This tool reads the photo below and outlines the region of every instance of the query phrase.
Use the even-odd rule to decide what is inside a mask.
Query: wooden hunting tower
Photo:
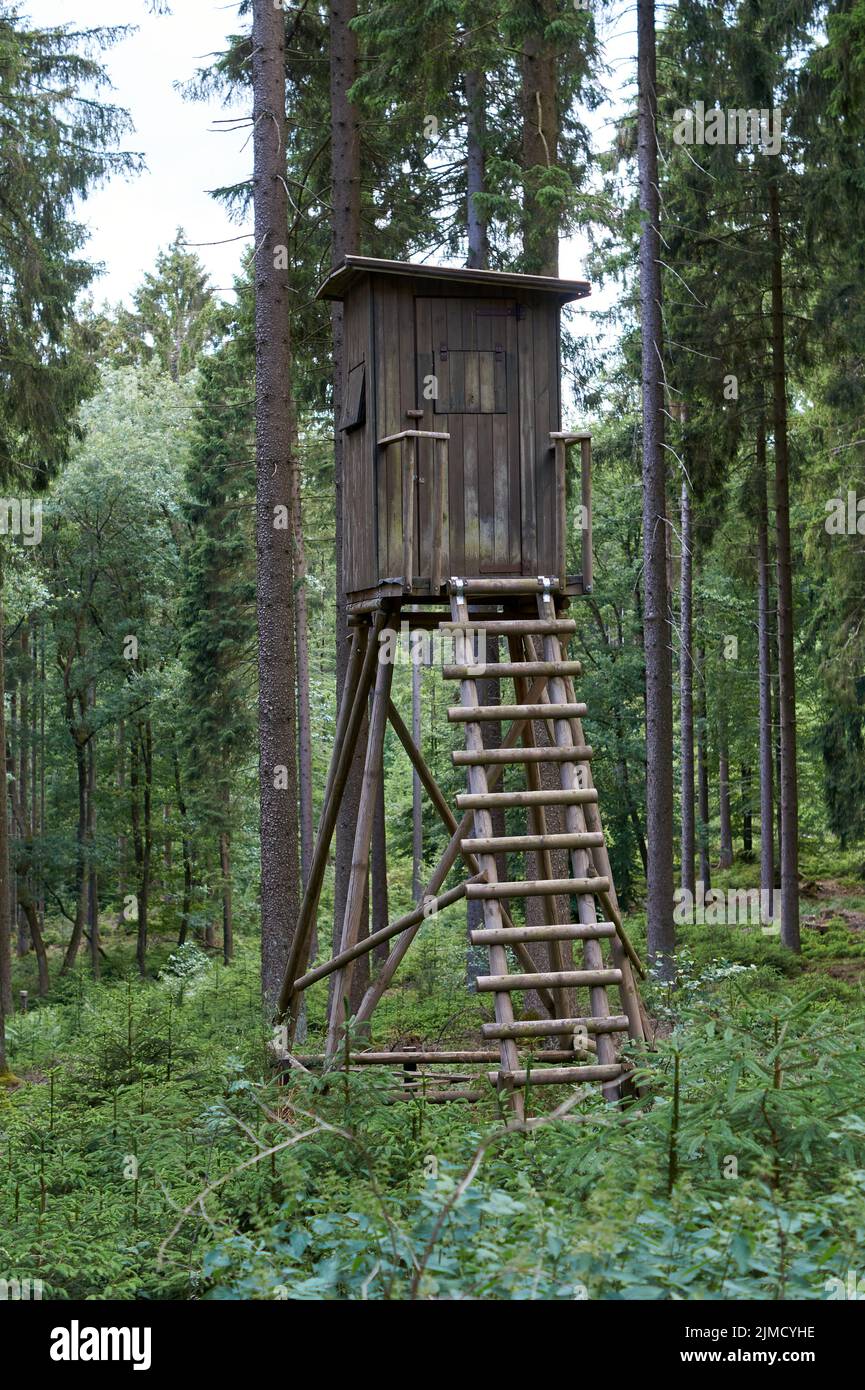
[[[341,421],[344,480],[344,580],[350,602],[398,593],[419,598],[440,593],[445,577],[561,576],[567,593],[580,593],[591,584],[585,557],[582,575],[565,575],[564,545],[576,488],[567,496],[566,448],[575,439],[583,445],[583,492],[588,490],[588,439],[561,433],[560,312],[562,305],[589,294],[587,282],[466,269],[452,269],[349,256],[321,287],[319,297],[344,302],[344,373]],[[584,557],[591,555],[589,497],[582,496]]]
[[[498,1065],[489,1075],[521,1118],[525,1087],[595,1081],[614,1099],[629,1068],[615,1036],[645,1037],[634,972],[643,973],[619,913],[582,724],[586,709],[573,690],[582,666],[561,651],[577,624],[563,612],[592,585],[590,434],[561,431],[560,309],[590,292],[585,282],[349,257],[327,278],[318,295],[344,303],[344,376],[342,388],[344,567],[351,643],[317,839],[280,998],[290,1048],[304,989],[332,976],[325,1052],[300,1062],[337,1066],[354,961],[388,942],[388,954],[355,1010],[356,1023],[367,1023],[418,932],[438,911],[463,898],[482,903],[483,928],[471,931],[472,944],[488,947],[491,973],[477,978],[478,992],[492,998],[495,1016],[480,1029],[488,1048],[354,1051],[351,1064],[405,1066],[429,1099],[475,1099],[479,1092],[435,1089],[462,1076],[417,1068]],[[365,921],[372,828],[389,722],[450,837],[419,904],[373,934]],[[459,684],[459,703],[448,708],[448,718],[463,728],[465,746],[450,755],[468,782],[453,809],[391,697],[396,636],[404,625],[437,630],[447,645],[442,676]],[[367,715],[363,778],[339,948],[333,958],[315,966],[308,957],[338,812]],[[581,572],[567,572],[568,534],[581,534]],[[547,1016],[519,1018],[519,999],[531,989]],[[581,469],[569,488],[568,450],[579,442]],[[452,869],[462,861],[469,876],[447,888]],[[526,899],[537,899],[534,923],[523,918]],[[620,1011],[609,1009],[608,987],[619,992]],[[322,922],[319,939],[330,940],[330,925]]]

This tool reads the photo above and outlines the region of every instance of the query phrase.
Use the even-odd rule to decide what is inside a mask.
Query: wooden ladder
[[[440,624],[453,638],[454,664],[444,666],[445,679],[459,680],[460,705],[448,709],[449,720],[464,724],[465,749],[452,753],[454,764],[467,769],[468,792],[456,798],[459,809],[473,811],[473,834],[461,841],[462,852],[476,855],[483,880],[467,883],[467,898],[482,900],[484,926],[470,934],[473,944],[488,946],[490,974],[477,979],[477,990],[494,993],[495,1023],[483,1025],[484,1038],[499,1041],[500,1071],[488,1073],[491,1083],[508,1092],[517,1118],[523,1118],[523,1091],[527,1085],[599,1082],[606,1097],[615,1100],[625,1067],[618,1059],[613,1033],[643,1034],[628,954],[633,956],[617,910],[590,767],[592,749],[584,744],[581,722],[587,707],[575,700],[573,683],[581,665],[562,656],[561,638],[575,632],[575,621],[559,617],[550,582],[541,578],[532,586],[537,596],[537,618],[471,617],[464,580],[451,579],[451,621]],[[535,880],[498,880],[497,855],[535,852],[545,877]],[[512,993],[531,989],[550,992],[556,1015],[547,1019],[516,1021]],[[529,943],[547,943],[552,969],[511,973],[506,947],[519,944],[523,960]],[[515,926],[503,917],[503,899],[541,898],[545,923],[538,926]],[[471,636],[507,638],[510,659],[483,669],[472,654]],[[476,682],[479,676],[513,680],[515,703],[480,706]],[[498,836],[493,832],[492,811],[516,807],[527,809],[529,826],[525,834]],[[500,748],[484,748],[483,723],[508,720],[522,725],[522,746],[510,736]],[[517,1043],[546,1037],[559,1039],[564,1051],[536,1053],[533,1068],[521,1067]],[[525,790],[492,791],[508,763],[525,766]],[[580,1017],[567,1002],[576,987],[589,988],[590,1012]],[[565,833],[547,834],[546,807],[562,806]],[[551,854],[555,849],[568,851],[570,877],[554,878]],[[545,790],[540,777],[541,762],[557,769],[559,787]],[[532,721],[545,721],[551,746],[536,746]],[[559,903],[577,903],[576,921],[558,920]],[[619,986],[623,1013],[610,1011],[608,986]],[[573,968],[573,942],[582,944],[582,968]],[[604,940],[612,947],[612,964],[606,966],[601,947]],[[497,602],[488,580],[484,587],[485,602]],[[598,920],[594,899],[602,903],[607,920]],[[568,1061],[566,1066],[545,1065],[543,1059]],[[580,1054],[595,1058],[581,1065]]]

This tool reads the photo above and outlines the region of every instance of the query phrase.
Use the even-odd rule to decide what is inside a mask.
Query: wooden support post
[[[402,516],[403,538],[403,582],[406,590],[411,590],[414,576],[414,531],[416,471],[418,444],[416,435],[408,435],[403,441],[402,468]]]
[[[568,531],[567,518],[566,475],[567,444],[563,438],[556,438],[554,442],[556,479],[556,507],[558,534],[559,562],[559,588],[563,593],[567,585],[567,537]]]
[[[581,501],[583,510],[582,521],[582,586],[585,593],[591,592],[593,583],[592,513],[591,446],[591,437],[585,437],[580,440],[581,454]]]
[[[448,493],[448,439],[433,441],[432,447],[434,452],[432,499],[431,574],[430,579],[431,591],[434,595],[440,591],[446,571],[446,563],[444,551],[446,533],[445,522],[445,515]]]
[[[476,880],[470,878],[438,897],[423,899],[418,906],[386,927],[359,941],[353,946],[312,970],[295,982],[294,990],[299,993],[339,969],[344,965],[375,949],[375,947],[415,925],[419,925],[430,915],[442,910],[465,897],[468,884]]]
[[[345,737],[346,727],[351,713],[354,691],[356,690],[366,649],[369,629],[368,623],[351,629],[351,642],[349,656],[343,686],[343,695],[338,712],[332,751],[322,803],[322,813],[329,801]]]
[[[394,669],[393,660],[378,661],[360,801],[343,923],[340,951],[345,952],[356,944],[360,931],[362,913],[366,897],[370,849],[376,796],[382,772],[382,756],[388,704]],[[349,991],[354,960],[349,960],[336,974],[331,1004],[326,1050],[330,1054],[338,1047],[343,1013],[343,996]]]
[[[366,709],[368,693],[376,673],[380,632],[385,620],[384,613],[375,613],[366,642],[362,665],[353,691],[346,685],[343,692],[343,705],[351,706],[344,722],[344,737],[331,783],[330,793],[324,806],[309,876],[294,935],[278,1004],[279,1017],[284,1017],[293,999],[293,981],[302,972],[315,919],[323,879],[340,803],[343,795],[359,731]],[[292,1017],[290,1024],[292,1037],[296,1021]]]

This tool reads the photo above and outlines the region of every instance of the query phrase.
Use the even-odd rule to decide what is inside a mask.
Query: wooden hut
[[[561,433],[560,307],[590,293],[587,282],[497,272],[407,264],[350,255],[322,286],[318,296],[344,303],[344,376],[340,422],[344,454],[344,573],[346,592],[356,602],[396,593],[418,599],[440,594],[445,577],[455,573],[468,579],[550,574],[562,578],[561,590],[577,594],[589,586],[587,557],[591,555],[587,436]],[[581,574],[566,574],[565,541],[576,505],[580,508],[584,558]],[[578,439],[583,447],[583,483],[567,486],[567,446]]]

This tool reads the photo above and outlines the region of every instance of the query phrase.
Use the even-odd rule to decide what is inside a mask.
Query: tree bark
[[[50,983],[47,953],[41,929],[35,900],[27,885],[23,883],[19,904],[27,922],[33,947],[37,962],[38,976],[38,995],[44,999],[49,993]]]
[[[187,938],[191,909],[193,876],[191,846],[188,827],[188,812],[182,785],[179,757],[175,746],[172,750],[173,769],[176,800],[181,824],[181,848],[183,867],[183,891],[180,927],[177,945],[182,946]]]
[[[221,885],[223,936],[223,960],[226,965],[230,964],[234,956],[233,935],[233,915],[231,861],[230,817],[231,811],[229,786],[226,782],[222,791],[222,807],[223,823],[219,838],[219,850]]]
[[[8,794],[3,797],[3,805],[0,814],[0,1075],[7,1071],[4,1048],[5,1036],[3,1026],[3,1016],[12,1013],[11,944],[9,839],[8,826]],[[3,595],[3,552],[0,544],[0,752],[5,760],[6,737],[5,716],[5,656],[4,652],[5,626]]]
[[[707,697],[705,648],[701,643],[697,648],[697,768],[699,825],[698,830],[700,877],[705,892],[709,891],[711,884],[709,829],[710,816]]]
[[[681,755],[681,887],[694,897],[695,891],[695,831],[694,800],[695,780],[692,625],[693,575],[691,500],[687,481],[683,474],[681,490],[680,661],[680,733]]]
[[[69,682],[71,668],[66,666],[65,719],[73,744],[76,767],[78,806],[76,834],[76,911],[72,934],[64,958],[60,973],[65,975],[73,968],[84,933],[87,913],[88,876],[87,833],[87,777],[86,732],[83,726],[84,712],[82,708],[80,720],[75,717],[75,696]]]
[[[293,564],[295,609],[295,636],[297,659],[297,681],[301,877],[305,889],[314,848],[312,743],[310,697],[309,630],[307,576],[307,566],[303,528],[302,483],[299,453],[294,438],[291,459]]]
[[[423,836],[422,807],[423,791],[419,775],[414,770],[412,780],[412,893],[414,902],[419,903],[423,891],[422,864]],[[412,737],[416,747],[421,748],[421,707],[422,667],[419,658],[412,661],[411,679],[412,697]]]
[[[291,515],[291,447],[294,431],[291,383],[290,302],[286,271],[278,269],[288,227],[288,198],[285,177],[286,126],[285,103],[285,19],[270,0],[253,0],[253,195],[255,231],[256,517],[261,888],[261,982],[266,1007],[275,1009],[299,905],[293,572],[290,534],[275,523],[282,510]]]
[[[774,791],[770,588],[770,572],[766,467],[766,420],[761,414],[756,438],[758,625],[759,753],[761,897],[767,917],[771,919],[774,909]]]
[[[769,230],[772,255],[771,287],[773,408],[775,475],[779,712],[781,768],[780,795],[781,845],[781,943],[795,952],[800,951],[798,844],[798,795],[793,594],[789,503],[789,446],[788,442],[782,244],[779,190],[775,180],[769,183]]]
[[[733,847],[730,797],[729,744],[727,714],[724,692],[722,690],[718,708],[719,776],[719,830],[720,838],[719,869],[729,869],[733,862]]]
[[[664,396],[657,126],[656,38],[654,0],[638,0],[638,156],[640,206],[642,221],[639,256],[642,339],[641,356],[643,435],[644,648],[646,681],[647,896],[647,943],[649,957],[666,979],[674,975],[675,932],[673,918],[673,741],[671,632],[667,578],[666,465],[664,451]]]
[[[752,800],[752,769],[750,765],[741,764],[740,777],[742,808],[742,851],[744,860],[750,860],[753,856],[753,823]]]
[[[384,775],[378,785],[375,805],[371,849],[371,927],[373,932],[383,929],[389,924],[389,901],[387,867],[387,844]],[[386,961],[390,944],[384,940],[373,952],[373,958],[378,962]]]
[[[467,112],[467,268],[488,269],[489,259],[488,220],[476,197],[486,192],[486,92],[484,74],[469,69],[464,76],[464,89]]]
[[[559,257],[559,224],[557,215],[537,197],[541,176],[532,171],[553,167],[557,164],[560,120],[558,105],[556,46],[547,39],[544,31],[556,17],[556,0],[533,0],[529,7],[531,27],[524,39],[521,60],[521,99],[523,191],[522,230],[523,268],[528,273],[555,275]]]
[[[26,874],[29,878],[31,871],[30,862],[33,831],[31,820],[32,810],[30,799],[30,765],[31,743],[30,716],[30,689],[32,682],[30,665],[29,623],[25,620],[22,624],[19,638],[21,651],[22,665],[19,686],[19,717],[18,780],[21,815],[21,833],[28,851]],[[24,956],[30,949],[30,939],[26,914],[20,908],[22,891],[25,887],[21,874],[16,872],[16,885],[15,892],[18,933],[18,956]]]
[[[87,744],[87,850],[88,868],[87,891],[87,920],[90,943],[91,968],[94,980],[100,979],[100,951],[98,877],[95,863],[96,809],[96,794],[97,784],[95,742],[93,734],[93,723],[95,704],[95,687],[92,682],[88,691],[88,705],[90,713],[90,734]]]

